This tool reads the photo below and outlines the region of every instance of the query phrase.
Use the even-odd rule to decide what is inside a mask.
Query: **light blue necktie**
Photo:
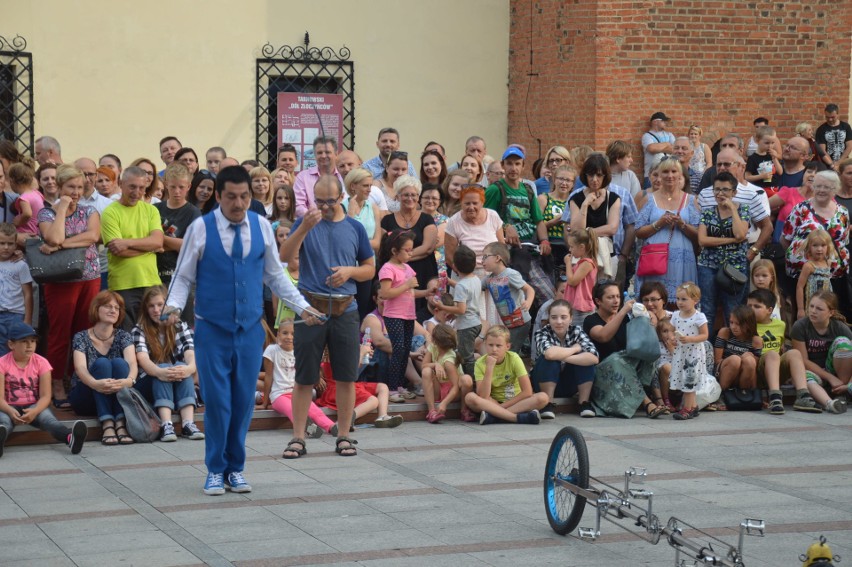
[[[231,256],[233,259],[242,260],[243,256],[243,244],[241,238],[241,224],[230,224],[231,228],[233,229],[235,234],[233,243]]]

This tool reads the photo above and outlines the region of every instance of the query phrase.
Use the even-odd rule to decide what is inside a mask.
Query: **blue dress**
[[[642,277],[636,276],[635,288],[639,289],[645,281],[660,281],[665,285],[670,301],[674,301],[677,286],[688,281],[697,282],[697,263],[692,243],[680,229],[674,228],[669,247],[667,274],[660,276],[648,276]],[[635,225],[636,229],[652,224],[658,220],[668,211],[676,212],[680,202],[676,203],[665,209],[659,207],[656,202],[655,196],[651,194],[646,205],[640,212]],[[680,217],[688,224],[694,227],[698,226],[700,219],[700,213],[696,207],[693,195],[687,195],[686,201],[680,211]],[[669,242],[670,229],[666,226],[645,240],[644,244],[664,243]]]

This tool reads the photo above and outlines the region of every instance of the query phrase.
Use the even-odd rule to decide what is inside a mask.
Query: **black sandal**
[[[101,442],[102,445],[109,446],[114,446],[119,444],[119,438],[115,435],[116,429],[114,426],[109,426],[107,427],[103,427],[102,432],[103,432]],[[111,429],[114,433],[111,435],[107,435],[106,432]]]
[[[282,458],[287,459],[297,459],[303,456],[307,453],[304,439],[296,438],[292,438],[288,443],[282,455]],[[295,453],[295,455],[287,455],[288,451],[290,453]],[[301,448],[294,448],[298,446]]]
[[[117,438],[120,445],[127,445],[134,444],[135,440],[130,436],[128,431],[125,425],[120,426],[116,427]],[[119,433],[120,430],[124,430],[126,432],[123,434]]]
[[[645,411],[648,418],[652,419],[656,419],[660,416],[664,414],[667,410],[664,405],[662,406],[658,405],[653,402],[649,402],[642,406]],[[654,409],[649,409],[650,405],[654,405]]]
[[[336,453],[344,457],[357,456],[357,448],[354,446],[357,445],[357,440],[354,440],[347,437],[338,437],[336,440]],[[342,447],[341,446],[342,443],[348,443],[348,446]]]

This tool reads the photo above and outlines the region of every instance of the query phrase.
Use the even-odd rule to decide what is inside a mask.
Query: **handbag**
[[[44,254],[39,248],[45,243],[40,239],[29,239],[26,243],[25,257],[33,279],[37,283],[53,283],[77,280],[82,278],[86,259],[86,248],[76,248],[62,249],[50,254]]]
[[[625,354],[629,357],[645,361],[652,362],[658,360],[660,356],[659,341],[656,332],[650,323],[650,317],[639,316],[641,317],[635,317],[627,323],[627,336]]]
[[[722,399],[729,411],[757,411],[762,409],[762,390],[757,388],[751,389],[727,389],[722,391]]]
[[[152,442],[160,438],[161,428],[160,420],[156,413],[137,389],[131,387],[122,389],[115,395],[125,414],[126,426],[131,438],[138,442]]]
[[[673,237],[674,227],[671,225],[669,238],[666,243],[645,244],[641,250],[636,271],[636,275],[641,277],[652,276],[658,276],[666,274],[668,269],[668,259],[670,243]],[[686,194],[684,194],[677,212],[678,217],[686,199]]]
[[[748,279],[746,275],[729,264],[725,264],[717,270],[714,280],[717,287],[724,292],[730,295],[736,295],[740,294]]]

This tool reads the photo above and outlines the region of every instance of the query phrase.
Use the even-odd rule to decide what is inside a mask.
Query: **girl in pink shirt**
[[[392,348],[387,378],[387,383],[391,392],[398,392],[404,396],[407,392],[404,387],[405,375],[415,322],[415,299],[434,295],[437,284],[433,281],[428,290],[416,290],[418,284],[415,272],[407,263],[413,252],[414,234],[408,231],[396,230],[384,235],[379,252],[379,263],[381,267],[378,274],[380,283],[379,296],[384,302],[384,311],[383,316]]]
[[[582,328],[585,318],[595,310],[595,306],[592,294],[592,290],[596,282],[598,267],[596,262],[597,252],[597,236],[593,228],[587,228],[580,230],[572,230],[568,238],[569,252],[565,257],[567,284],[565,290],[564,299],[573,306],[572,324]]]

